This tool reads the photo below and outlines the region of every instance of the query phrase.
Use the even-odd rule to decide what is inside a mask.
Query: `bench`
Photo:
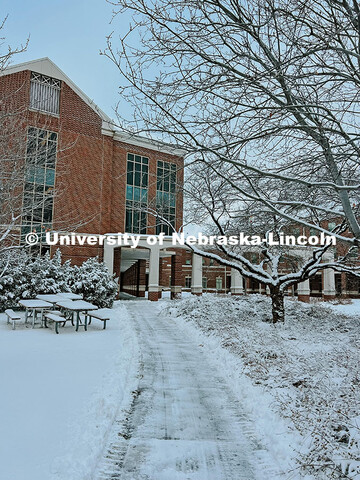
[[[91,319],[93,318],[103,321],[103,329],[106,329],[106,322],[111,318],[107,309],[99,309],[97,310],[91,311],[87,313],[87,315],[89,318],[88,325],[92,324],[91,323]]]
[[[47,327],[47,320],[51,320],[54,322],[55,326],[55,331],[57,335],[59,333],[58,328],[59,324],[63,324],[64,327],[66,323],[69,319],[65,318],[65,317],[60,315],[59,312],[54,313],[50,311],[49,311],[45,313],[44,316],[45,327]]]
[[[11,323],[9,322],[11,321],[13,325],[13,330],[15,330],[15,322],[21,320],[21,316],[17,313],[15,312],[11,309],[8,309],[4,311],[7,316],[7,324]]]

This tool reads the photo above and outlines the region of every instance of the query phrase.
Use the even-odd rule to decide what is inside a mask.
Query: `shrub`
[[[79,267],[75,265],[74,269],[73,280],[71,286],[72,291],[83,295],[84,300],[91,302],[101,308],[106,307],[111,308],[118,290],[118,285],[114,278],[114,276],[110,274],[107,268],[103,263],[99,263],[97,258],[90,258]]]
[[[9,251],[0,257],[0,311],[9,308],[18,306],[18,301],[23,298],[35,298],[37,294],[67,292],[72,291],[83,295],[84,299],[93,303],[100,307],[111,307],[117,292],[117,284],[109,273],[105,265],[101,263],[96,259],[89,259],[79,267],[72,267],[69,260],[61,264],[61,254],[59,249],[51,259],[49,254],[42,256],[33,256],[22,250]]]

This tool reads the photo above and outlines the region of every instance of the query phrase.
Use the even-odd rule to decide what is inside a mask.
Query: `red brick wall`
[[[156,198],[156,172],[157,160],[163,160],[177,163],[179,167],[178,180],[182,181],[183,175],[182,166],[184,160],[175,156],[117,141],[101,133],[102,120],[99,115],[82,100],[66,83],[62,82],[60,98],[60,116],[46,115],[28,110],[30,86],[30,70],[0,77],[0,98],[8,104],[11,97],[11,108],[22,109],[24,113],[25,124],[58,132],[58,149],[55,186],[56,196],[53,217],[53,227],[57,230],[98,234],[124,232],[125,228],[126,163],[128,152],[143,155],[149,157],[149,201]],[[61,248],[64,260],[71,258],[73,264],[80,264],[90,256],[102,256],[102,247],[92,247],[68,246]],[[182,223],[182,196],[180,192],[177,204],[178,210],[177,229]],[[154,217],[149,217],[148,223],[150,227],[148,233],[154,233]]]

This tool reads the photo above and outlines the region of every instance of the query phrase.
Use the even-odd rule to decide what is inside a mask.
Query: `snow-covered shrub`
[[[61,252],[58,250],[52,259],[47,252],[44,256],[28,257],[24,270],[25,283],[26,287],[22,292],[22,298],[34,298],[37,294],[50,293],[69,292],[70,290],[68,285],[67,270],[68,264],[62,265],[61,262]]]
[[[22,298],[22,292],[26,287],[26,279],[24,275],[25,267],[29,257],[22,251],[18,251],[14,252],[10,251],[3,254],[0,258],[0,312],[7,308],[17,306],[17,302]]]
[[[96,259],[89,259],[80,266],[71,266],[70,261],[62,263],[59,249],[51,259],[49,254],[42,256],[32,256],[23,250],[16,250],[0,256],[0,311],[9,308],[18,306],[18,301],[23,298],[27,299],[34,298],[39,294],[66,292],[72,291],[83,295],[84,299],[101,307],[111,307],[117,293],[118,287],[112,275],[108,272],[107,267]]]
[[[84,300],[91,302],[101,308],[106,307],[111,308],[118,291],[118,285],[114,279],[114,276],[110,274],[107,268],[103,263],[99,263],[98,258],[90,258],[80,266],[73,267],[73,278],[70,284],[71,290],[76,293],[83,295]]]
[[[63,266],[61,263],[61,255],[60,250],[56,252],[52,259],[49,254],[42,256],[33,256],[22,250],[15,250],[2,255],[0,259],[0,310],[11,307],[15,307],[20,299],[25,298],[34,298],[37,294],[46,293],[57,293],[63,291],[69,291],[68,280],[68,275],[69,265],[67,261]]]

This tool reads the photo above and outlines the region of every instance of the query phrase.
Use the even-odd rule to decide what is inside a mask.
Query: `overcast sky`
[[[115,115],[113,109],[118,99],[117,89],[121,81],[116,67],[105,57],[99,55],[99,50],[106,47],[106,36],[116,28],[117,32],[125,32],[130,19],[125,17],[117,17],[116,24],[110,25],[113,7],[104,0],[1,0],[1,17],[9,16],[1,36],[5,37],[5,43],[15,47],[25,41],[30,35],[30,42],[27,51],[15,57],[13,63],[19,63],[43,57],[48,57],[56,64],[102,109],[113,119]]]

